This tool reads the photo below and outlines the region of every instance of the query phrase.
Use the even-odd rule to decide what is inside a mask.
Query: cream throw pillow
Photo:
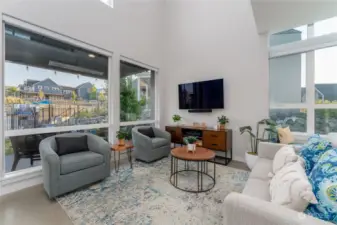
[[[287,128],[278,128],[277,130],[278,132],[278,136],[281,144],[289,144],[294,142],[294,138],[289,128],[290,127],[285,127]]]
[[[281,147],[277,152],[274,157],[273,164],[273,171],[274,175],[276,173],[286,165],[289,163],[297,161],[299,157],[297,156],[293,147],[294,146],[288,145]],[[272,176],[271,174],[270,178]]]
[[[317,204],[317,200],[312,190],[312,187],[305,173],[304,165],[302,160],[298,160],[297,162],[290,163],[277,172],[270,182],[270,188],[271,202],[277,204],[281,205],[299,212],[303,212],[307,207],[309,203]]]

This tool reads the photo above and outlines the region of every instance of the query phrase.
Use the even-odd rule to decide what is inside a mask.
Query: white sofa
[[[304,214],[270,202],[269,185],[269,180],[268,173],[272,171],[272,165],[273,159],[277,151],[283,146],[282,144],[264,143],[259,144],[259,155],[256,163],[252,170],[242,194],[238,193],[231,193],[225,198],[224,205],[224,224],[227,225],[332,225],[332,224]]]

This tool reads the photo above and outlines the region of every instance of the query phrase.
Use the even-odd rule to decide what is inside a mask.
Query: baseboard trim
[[[36,168],[31,168],[26,171],[19,171],[11,174],[5,175],[5,177],[1,180],[0,181],[0,196],[4,195],[24,189],[32,186],[37,185],[42,183],[42,168],[40,167],[34,167]]]

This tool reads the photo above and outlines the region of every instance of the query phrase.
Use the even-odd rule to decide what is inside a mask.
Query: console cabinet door
[[[218,150],[226,151],[226,132],[224,131],[203,131],[203,147],[211,149]]]
[[[182,143],[182,133],[181,128],[177,127],[166,127],[166,131],[170,133],[171,135],[171,142],[174,143]]]

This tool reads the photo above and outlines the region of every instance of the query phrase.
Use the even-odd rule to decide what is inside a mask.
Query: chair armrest
[[[272,160],[273,160],[276,153],[281,147],[286,146],[283,144],[274,143],[266,142],[260,142],[258,148],[258,157],[262,158],[266,158]]]
[[[45,139],[40,142],[39,148],[41,159],[42,166],[43,182],[44,187],[50,198],[54,198],[58,193],[58,186],[57,184],[59,180],[61,175],[59,174],[61,173],[60,166],[60,159],[56,152],[52,149],[51,144],[55,137],[50,137]]]
[[[231,193],[225,198],[224,205],[225,203],[224,212],[224,225],[236,225],[240,224],[245,225],[312,225],[332,225],[332,224],[298,212],[279,205],[278,205],[242,194],[236,193]]]
[[[40,142],[39,149],[41,157],[41,160],[47,162],[49,166],[50,166],[54,167],[54,171],[56,171],[60,172],[60,159],[56,152],[53,150],[50,143],[54,137],[50,137],[45,139]],[[59,168],[56,168],[57,167]],[[56,170],[57,169],[59,170]]]
[[[111,153],[111,149],[110,144],[100,137],[92,134],[87,134],[88,138],[88,146],[90,151],[100,154],[104,156],[105,162],[110,162]]]
[[[151,138],[147,137],[149,136],[144,135],[139,132],[138,133],[138,128],[136,127],[135,126],[132,130],[132,139],[135,146],[140,145],[144,147],[147,147],[152,146],[152,142]]]
[[[153,130],[156,137],[159,137],[164,138],[170,141],[171,141],[171,134],[168,132],[162,130],[158,128],[153,127]]]

